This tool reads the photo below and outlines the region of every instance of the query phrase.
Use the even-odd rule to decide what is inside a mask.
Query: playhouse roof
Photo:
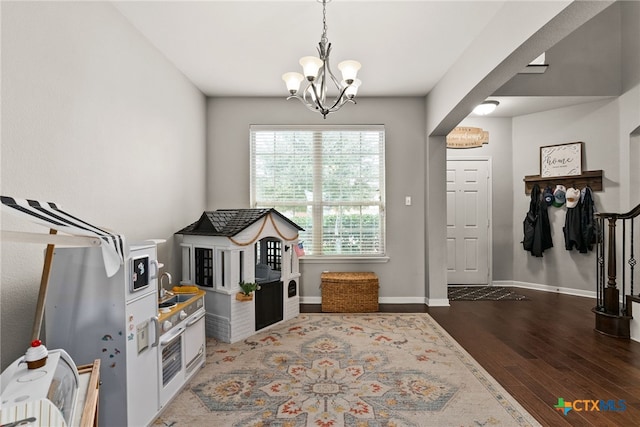
[[[261,209],[221,209],[214,211],[204,211],[199,220],[180,230],[175,234],[194,235],[204,235],[230,237],[234,236],[270,213],[275,215],[299,231],[304,229],[302,228],[284,216],[273,208],[265,208]]]

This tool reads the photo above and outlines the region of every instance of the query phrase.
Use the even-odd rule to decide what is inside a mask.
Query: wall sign
[[[456,127],[447,135],[446,140],[447,148],[475,148],[480,147],[484,144],[488,144],[489,140],[489,133],[481,128],[473,127]]]
[[[583,142],[576,142],[572,143],[540,147],[540,177],[574,176],[582,174],[582,154]]]

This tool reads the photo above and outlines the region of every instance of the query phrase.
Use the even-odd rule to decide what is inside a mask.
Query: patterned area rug
[[[217,343],[209,338],[206,364],[156,421],[154,426],[278,426],[282,427],[395,426],[539,426],[537,422],[427,314],[304,314],[241,342],[233,344]]]
[[[448,286],[448,297],[450,301],[458,301],[462,300],[473,301],[489,300],[493,301],[504,300],[528,300],[528,297],[514,292],[511,288],[495,286]]]

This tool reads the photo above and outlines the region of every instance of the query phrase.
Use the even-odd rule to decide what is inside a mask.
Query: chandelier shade
[[[323,65],[323,61],[316,57],[312,56],[307,56],[302,58],[301,58],[299,62],[303,69],[304,75],[308,81],[314,81],[318,75],[319,70]]]
[[[355,79],[351,84],[347,86],[347,84],[344,80],[341,82],[341,86],[346,87],[345,94],[346,96],[350,98],[354,98],[357,93],[358,87],[360,86],[361,82],[359,79]]]
[[[308,109],[322,114],[325,119],[328,114],[336,111],[349,102],[355,104],[355,97],[362,82],[356,78],[361,66],[359,62],[352,60],[346,60],[339,63],[338,68],[342,74],[342,80],[338,81],[330,69],[329,57],[331,50],[331,44],[327,40],[326,3],[330,0],[322,0],[323,10],[323,31],[318,47],[318,57],[312,56],[306,56],[300,59],[299,63],[302,67],[303,74],[295,72],[287,72],[281,76],[290,94],[286,100],[295,98],[302,102]],[[338,91],[338,95],[332,100],[327,100],[328,85],[332,85]],[[300,87],[304,79],[308,85],[300,92]]]
[[[301,83],[304,79],[304,76],[302,74],[295,72],[287,72],[282,77],[285,83],[290,94],[294,95],[299,89]]]
[[[338,69],[342,72],[343,80],[347,82],[352,82],[356,79],[357,73],[361,67],[361,65],[359,62],[352,60],[347,60],[338,64]]]

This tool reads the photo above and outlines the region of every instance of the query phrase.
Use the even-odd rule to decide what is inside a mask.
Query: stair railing
[[[597,226],[596,259],[597,286],[596,295],[597,303],[594,311],[608,315],[622,317],[628,317],[630,314],[626,295],[635,296],[634,292],[635,267],[637,263],[635,256],[635,247],[634,224],[640,213],[640,204],[625,214],[613,213],[596,213]],[[621,234],[622,244],[618,246],[616,235],[619,231],[618,226],[619,220],[622,224]],[[618,286],[618,266],[620,266],[621,274],[620,280],[621,290]],[[618,264],[618,253],[622,255]],[[620,302],[620,289],[622,293],[622,302]]]

